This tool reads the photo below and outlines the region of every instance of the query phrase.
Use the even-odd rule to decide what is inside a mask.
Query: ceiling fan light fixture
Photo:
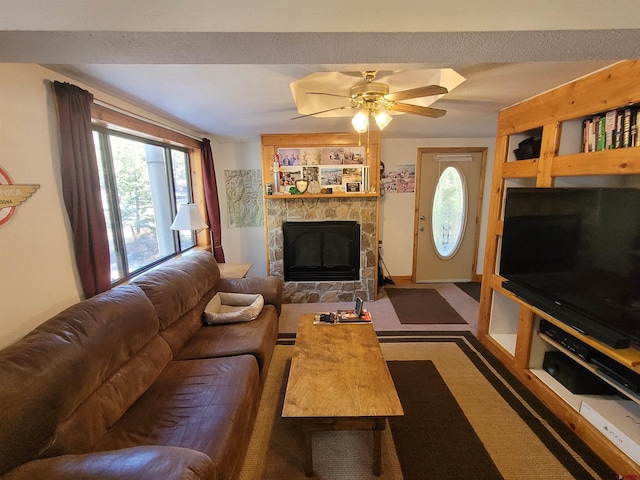
[[[374,114],[375,121],[381,131],[382,130],[394,119],[386,112],[384,111],[379,111]]]
[[[363,108],[353,117],[351,123],[356,132],[361,133],[365,133],[368,129],[369,123],[368,116],[369,118],[369,113],[367,109]]]

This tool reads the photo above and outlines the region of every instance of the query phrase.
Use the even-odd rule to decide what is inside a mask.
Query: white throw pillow
[[[264,305],[264,300],[262,294],[244,294],[238,293],[218,292],[210,301],[205,308],[204,313],[204,320],[206,324],[212,325],[216,324],[246,322],[253,320],[259,315]]]

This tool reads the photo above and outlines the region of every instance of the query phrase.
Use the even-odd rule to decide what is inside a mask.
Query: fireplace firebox
[[[308,281],[359,280],[360,264],[360,225],[354,221],[314,221],[309,222],[283,222],[284,248],[284,281]]]

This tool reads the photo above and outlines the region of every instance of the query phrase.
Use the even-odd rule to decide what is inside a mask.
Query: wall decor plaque
[[[17,207],[26,201],[41,186],[34,184],[14,184],[9,175],[4,169],[0,167],[0,226],[5,225],[14,215]]]

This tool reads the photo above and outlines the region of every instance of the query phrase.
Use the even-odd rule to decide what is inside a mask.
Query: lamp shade
[[[384,111],[379,111],[374,114],[374,116],[375,120],[380,130],[384,129],[392,120],[393,119],[389,114]]]
[[[356,132],[363,133],[367,131],[369,123],[368,119],[369,113],[364,107],[352,118],[352,124]]]
[[[208,227],[198,209],[196,204],[190,203],[185,204],[180,204],[177,214],[170,228],[173,230],[191,230],[189,231],[201,230]]]

